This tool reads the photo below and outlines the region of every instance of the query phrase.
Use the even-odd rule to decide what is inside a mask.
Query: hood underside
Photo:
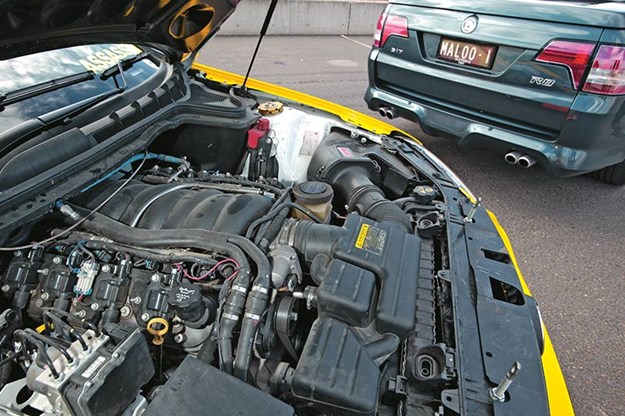
[[[234,10],[239,0],[2,0],[0,4],[0,60],[71,46],[99,43],[122,42],[157,46],[179,59],[183,56],[200,48],[218,29]]]

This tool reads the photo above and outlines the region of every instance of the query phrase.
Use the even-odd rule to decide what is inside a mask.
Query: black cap
[[[188,282],[184,281],[178,285],[173,287],[169,294],[168,302],[181,319],[192,322],[201,319],[205,311],[206,307],[204,303],[201,291],[199,287]]]
[[[322,182],[309,181],[301,183],[295,186],[293,190],[293,193],[295,197],[300,203],[310,205],[320,205],[331,201],[334,195],[333,189],[329,184]]]

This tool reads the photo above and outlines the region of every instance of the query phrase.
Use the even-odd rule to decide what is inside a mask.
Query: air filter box
[[[191,356],[187,356],[148,407],[144,414],[152,416],[191,415],[201,415],[206,414],[219,415],[289,416],[294,416],[294,409],[285,403],[210,365]]]

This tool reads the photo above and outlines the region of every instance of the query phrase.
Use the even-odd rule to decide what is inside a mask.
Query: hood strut
[[[259,38],[249,65],[241,88],[243,90],[245,90],[245,86],[254,63],[262,40],[266,33],[270,22],[272,18],[275,8],[277,4],[277,0],[272,0],[268,9],[260,34]]]

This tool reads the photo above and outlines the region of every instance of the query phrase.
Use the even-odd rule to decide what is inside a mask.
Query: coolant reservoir
[[[284,183],[289,184],[305,182],[307,178],[307,169],[313,154],[320,142],[330,130],[334,123],[330,119],[313,115],[291,107],[285,106],[279,112],[266,112],[264,117],[270,120],[271,129],[273,133],[273,139],[275,147],[275,154],[279,167],[278,179]]]
[[[332,187],[328,183],[310,181],[298,184],[293,189],[293,194],[295,198],[295,202],[303,206],[322,220],[323,222],[328,223],[330,219],[330,215],[332,208],[332,201],[334,194]],[[292,217],[304,220],[311,220],[308,216],[300,211],[294,209],[292,213]]]

